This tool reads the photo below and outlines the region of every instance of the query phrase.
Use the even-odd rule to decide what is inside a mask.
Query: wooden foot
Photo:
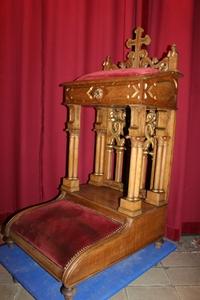
[[[12,247],[14,243],[10,238],[6,237],[5,238],[4,236],[3,241],[5,241],[8,246],[8,247]]]
[[[161,238],[155,242],[155,247],[158,249],[160,249],[164,243],[164,239],[162,238]]]
[[[73,297],[75,292],[75,288],[71,287],[68,288],[63,285],[61,288],[61,292],[63,295],[65,300],[73,300]]]

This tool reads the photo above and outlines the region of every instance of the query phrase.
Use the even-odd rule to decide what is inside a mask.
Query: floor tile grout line
[[[183,300],[183,297],[181,293],[181,288],[191,288],[196,287],[197,289],[200,288],[200,284],[195,283],[191,284],[174,284],[170,279],[168,275],[168,270],[178,269],[180,270],[181,268],[194,270],[198,270],[200,267],[200,265],[194,266],[193,264],[192,266],[188,265],[187,266],[183,265],[173,265],[167,266],[163,265],[162,261],[158,264],[160,265],[156,265],[152,268],[162,269],[170,282],[167,284],[147,285],[140,285],[128,286],[121,290],[123,294],[123,299],[126,300],[131,300],[133,299],[132,295],[129,294],[129,289],[140,288],[145,288],[143,287],[150,288],[163,288],[163,287],[167,288],[171,288],[173,289],[178,300]],[[196,251],[189,249],[190,250],[185,250],[178,249],[172,253],[185,254],[196,254],[193,256],[198,256],[200,253],[200,251],[194,250]],[[0,282],[0,287],[4,286],[8,286],[8,287],[12,285],[14,291],[14,285],[11,281],[11,283],[7,283],[5,284]],[[12,299],[20,300],[18,298],[22,294],[15,296]],[[21,287],[20,291],[22,291],[23,287]],[[35,299],[33,298],[33,300],[37,300]]]
[[[125,290],[126,299],[129,300],[128,292],[127,291],[127,287],[123,290]]]
[[[182,300],[182,298],[179,292],[176,287],[175,285],[175,289],[178,296],[180,300]]]
[[[196,269],[200,268],[200,264],[199,266],[183,266],[185,265],[181,266],[180,265],[178,266],[170,265],[172,266],[166,267],[164,265],[163,269],[168,270],[169,269],[173,269],[178,268],[176,269],[185,268],[187,269],[188,268],[198,268]]]
[[[167,288],[172,288],[174,290],[178,300],[182,300],[181,296],[180,295],[177,291],[176,287],[173,285],[166,286],[165,284],[166,289]],[[161,286],[147,286],[147,288],[161,288]],[[138,286],[136,287],[141,289],[145,287],[144,286],[142,287],[143,286],[140,287]],[[132,288],[134,287],[130,287],[128,288]],[[130,299],[128,298],[128,300],[132,300]]]
[[[166,271],[166,270],[163,266],[163,270],[165,274],[172,286],[174,286],[167,272]]]
[[[154,284],[148,285],[149,284],[144,285],[146,284],[142,285],[138,285],[130,286],[130,285],[127,287],[125,288],[139,288],[150,287],[148,288],[155,287],[171,287],[180,286],[191,287],[195,286],[196,287],[200,287],[200,284],[196,284],[192,283],[194,284],[156,284],[158,285]]]

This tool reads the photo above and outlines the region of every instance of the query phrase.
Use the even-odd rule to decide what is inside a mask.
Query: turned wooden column
[[[148,155],[147,157],[148,153],[144,151],[143,150],[142,166],[141,176],[140,187],[140,194],[141,198],[145,199],[146,197],[146,181],[147,171],[148,159]]]
[[[144,134],[146,115],[146,106],[131,106],[131,119],[128,138],[130,138],[131,142],[131,146],[130,165],[129,170],[128,191],[126,197],[120,199],[120,204],[119,211],[126,214],[131,216],[135,216],[141,213],[141,200],[142,200],[140,195],[141,181],[143,169],[143,163],[144,163],[143,159],[144,143],[145,139]]]
[[[164,136],[158,138],[157,151],[155,167],[155,174],[152,189],[155,192],[160,192],[160,193],[164,192],[164,184],[163,186],[164,178],[164,174],[166,162],[167,143],[169,138],[169,137]]]
[[[97,176],[103,176],[104,164],[105,145],[105,132],[102,130],[98,130],[97,135],[96,142],[96,146],[95,163],[95,170],[94,175]]]
[[[102,176],[103,176],[104,168],[104,164],[105,148],[105,134],[106,136],[105,130],[102,130],[100,134],[100,151],[99,158],[100,156],[99,165],[99,175]]]
[[[123,164],[124,150],[124,146],[117,146],[115,147],[116,153],[116,158],[115,175],[115,181],[118,182],[122,182],[122,176]]]
[[[67,126],[67,132],[69,133],[68,162],[68,173],[66,178],[63,178],[63,182],[62,189],[71,191],[71,192],[80,190],[79,189],[78,168],[78,156],[79,144],[80,122],[80,116],[81,106],[79,105],[70,105],[72,104],[68,105],[69,111],[69,120]]]
[[[155,205],[160,205],[165,199],[164,178],[166,162],[167,140],[168,142],[169,137],[164,136],[162,137],[158,137],[157,139],[157,143],[156,150],[154,154],[155,155],[154,160],[151,177],[151,190],[147,192],[147,197],[146,202],[148,202]]]
[[[131,138],[131,153],[130,164],[129,175],[128,190],[127,197],[125,198],[121,198],[119,211],[124,212],[129,215],[133,216],[137,215],[141,213],[141,205],[140,190],[140,186],[142,171],[142,161],[143,153],[144,137],[135,137]]]
[[[166,202],[170,176],[171,171],[172,155],[172,150],[174,137],[175,117],[175,111],[173,111],[158,109],[157,116],[156,139],[156,145],[154,153],[152,170],[150,191],[147,192],[146,202],[150,203],[157,206],[163,205]]]
[[[90,174],[90,183],[96,185],[101,185],[103,181],[104,171],[104,166],[105,150],[106,136],[107,116],[107,109],[103,107],[97,107],[96,110],[97,113],[95,125],[96,137],[96,143],[95,160],[94,173]]]
[[[105,155],[104,178],[104,184],[115,189],[119,190],[123,190],[122,175],[123,166],[124,148],[125,137],[124,136],[124,131],[126,116],[125,107],[109,107],[108,110],[107,126]]]
[[[136,201],[140,200],[139,196],[140,188],[140,184],[142,172],[142,165],[143,159],[142,161],[143,151],[144,137],[134,137],[132,138],[131,139],[131,157],[130,161],[129,178],[128,190],[127,199],[133,200]]]
[[[112,144],[107,144],[106,147],[106,151],[105,156],[106,154],[105,161],[106,161],[105,168],[105,180],[110,180],[112,179],[113,163],[113,149],[114,149]]]

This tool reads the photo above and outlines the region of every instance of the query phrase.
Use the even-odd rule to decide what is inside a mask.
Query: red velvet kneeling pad
[[[148,67],[146,68],[129,68],[113,70],[99,71],[83,75],[80,77],[76,79],[79,80],[90,80],[103,79],[107,79],[115,77],[131,77],[141,75],[151,75],[155,73],[157,73],[160,71],[157,69]]]
[[[100,214],[98,214],[93,210],[78,204],[65,200],[59,200],[25,213],[12,225],[11,230],[13,231],[24,239],[59,266],[64,267],[75,254],[84,248],[93,244],[117,231],[121,226],[123,225]]]

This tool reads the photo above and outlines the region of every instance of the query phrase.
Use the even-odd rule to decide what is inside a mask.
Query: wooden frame
[[[79,80],[62,84],[64,92],[63,102],[69,109],[69,119],[67,125],[67,131],[69,135],[69,159],[67,176],[63,180],[60,196],[55,200],[68,199],[73,202],[92,209],[109,218],[118,221],[121,225],[119,230],[113,234],[78,252],[62,270],[46,256],[37,250],[14,231],[11,226],[23,215],[31,211],[47,205],[46,203],[36,207],[30,208],[18,214],[8,222],[4,234],[8,242],[14,241],[26,251],[49,272],[63,283],[62,293],[66,299],[72,299],[74,287],[79,282],[102,270],[148,244],[161,238],[164,233],[166,213],[166,208],[168,197],[174,138],[177,90],[179,74],[177,70],[177,54],[175,45],[172,46],[166,57],[161,60],[148,58],[148,53],[142,46],[150,44],[150,39],[147,35],[143,37],[143,29],[138,27],[135,31],[136,36],[135,40],[129,39],[126,46],[135,49],[130,51],[125,61],[118,64],[113,64],[109,56],[103,64],[104,73],[91,75],[79,79]],[[80,185],[78,175],[78,155],[80,124],[80,112],[83,105],[96,107],[96,119],[94,129],[96,133],[96,146],[94,171],[89,177],[89,183],[85,185]],[[126,180],[124,180],[124,158],[129,147],[129,157],[126,170]],[[129,68],[137,71],[130,75],[123,71]]]

